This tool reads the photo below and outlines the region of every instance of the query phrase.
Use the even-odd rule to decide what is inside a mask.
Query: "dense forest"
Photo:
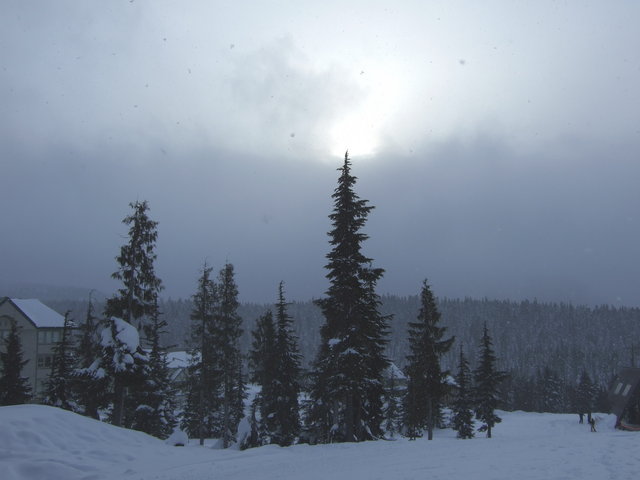
[[[492,333],[500,368],[520,376],[532,376],[545,367],[552,369],[563,379],[571,383],[576,382],[584,368],[596,383],[606,386],[621,366],[629,366],[632,358],[632,339],[640,338],[640,309],[608,306],[591,307],[529,301],[516,302],[482,299],[445,299],[438,299],[438,308],[442,315],[442,323],[456,339],[456,345],[463,341],[465,352],[470,359],[476,358],[478,343],[485,322]],[[388,356],[399,366],[403,368],[408,351],[407,324],[416,318],[419,307],[419,295],[403,297],[384,295],[382,299],[382,313],[391,314]],[[289,307],[303,360],[303,365],[307,367],[314,357],[319,343],[319,330],[323,320],[320,309],[311,301],[293,302]],[[189,332],[190,316],[193,306],[190,300],[165,300],[160,301],[161,311],[169,326],[162,342],[173,349],[183,349]],[[247,353],[250,343],[250,332],[254,327],[256,319],[274,305],[240,304],[239,312],[243,320],[243,334],[240,341],[241,350]],[[47,300],[47,305],[62,313],[69,309],[77,321],[84,318],[88,303],[81,300]],[[448,352],[443,358],[443,366],[454,371],[457,360],[457,348]],[[96,311],[101,311],[102,305],[96,302]]]

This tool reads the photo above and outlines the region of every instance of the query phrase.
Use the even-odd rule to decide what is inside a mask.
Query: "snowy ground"
[[[230,480],[347,479],[351,480],[404,479],[436,480],[479,479],[537,480],[556,479],[636,479],[640,474],[640,434],[613,430],[613,416],[598,416],[598,433],[590,433],[588,425],[579,425],[577,415],[518,413],[503,413],[503,422],[495,428],[493,439],[456,440],[452,431],[437,431],[433,442],[422,439],[413,442],[405,440],[312,446],[302,445],[286,448],[270,446],[245,451],[205,449],[193,444],[185,448],[167,446],[161,441],[140,433],[118,428],[51,407],[27,405],[0,408],[0,480],[85,480],[112,479],[150,480]]]

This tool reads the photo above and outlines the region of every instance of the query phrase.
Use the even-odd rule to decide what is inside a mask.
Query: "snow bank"
[[[175,456],[177,448],[165,445],[162,441],[143,433],[120,428],[53,407],[38,405],[0,406],[0,480],[69,480],[119,478],[132,473],[153,471],[157,468],[170,467],[180,463]]]
[[[577,416],[515,412],[502,412],[503,422],[496,426],[492,440],[482,436],[469,440],[458,440],[451,430],[436,430],[433,442],[422,439],[311,446],[301,445],[285,448],[269,446],[243,451],[200,448],[195,441],[186,447],[173,447],[144,434],[115,427],[51,407],[29,405],[24,406],[0,407],[0,479],[5,480],[101,480],[112,479],[159,480],[246,480],[257,478],[264,480],[315,480],[438,479],[455,480],[516,479],[520,480],[561,479],[599,480],[606,479],[636,479],[640,470],[640,433],[615,431],[613,416],[598,415],[597,433],[590,433],[588,424],[579,425]]]

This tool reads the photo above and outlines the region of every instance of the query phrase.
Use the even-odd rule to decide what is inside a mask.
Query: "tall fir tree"
[[[439,326],[440,316],[434,297],[426,280],[424,280],[421,293],[421,307],[416,322],[409,322],[409,339],[410,353],[407,357],[408,384],[405,399],[405,426],[410,438],[415,438],[423,428],[427,429],[428,439],[432,441],[433,431],[440,417],[441,402],[445,392],[446,378],[449,372],[442,369],[440,359],[451,347],[455,337],[443,339],[447,328]]]
[[[464,439],[469,439],[474,437],[473,404],[472,379],[469,364],[464,354],[462,343],[460,346],[458,370],[455,380],[457,385],[457,390],[452,407],[453,415],[452,421],[453,425],[453,429],[457,432],[457,438]]]
[[[204,445],[204,439],[213,435],[213,412],[217,409],[220,385],[220,375],[215,363],[215,344],[214,340],[215,328],[215,315],[218,303],[216,286],[211,277],[212,269],[205,262],[198,281],[196,291],[192,297],[193,307],[191,314],[191,326],[189,344],[189,363],[185,388],[186,392],[186,403],[181,422],[181,427],[191,435],[199,438],[200,445]]]
[[[300,433],[299,401],[300,387],[299,381],[301,357],[298,350],[296,337],[292,329],[292,319],[287,310],[289,304],[285,301],[284,292],[284,283],[280,282],[278,290],[278,301],[275,306],[277,326],[277,330],[275,346],[276,358],[275,380],[272,393],[275,401],[275,424],[272,436],[273,442],[283,446],[292,445]]]
[[[498,371],[496,365],[496,357],[493,350],[492,341],[485,322],[483,330],[483,334],[480,345],[480,349],[478,365],[474,373],[474,380],[475,416],[482,424],[478,430],[482,432],[486,431],[488,439],[492,437],[492,429],[496,424],[501,422],[501,418],[495,413],[498,403],[499,386],[505,377],[504,372]]]
[[[108,403],[108,391],[109,379],[104,375],[104,371],[99,371],[92,367],[101,358],[101,348],[98,330],[99,324],[98,320],[94,315],[94,309],[92,300],[90,295],[85,321],[79,325],[75,354],[76,363],[73,375],[73,385],[74,397],[77,404],[78,412],[86,416],[99,420],[99,410],[105,408]]]
[[[73,411],[77,410],[77,405],[74,398],[74,378],[73,378],[75,359],[72,333],[73,323],[69,316],[71,312],[67,311],[64,316],[64,320],[61,340],[53,347],[53,356],[50,375],[46,385],[46,389],[43,403],[61,408],[67,410]]]
[[[341,168],[337,186],[332,196],[334,203],[333,212],[329,215],[333,229],[329,232],[331,249],[327,256],[327,278],[331,281],[325,297],[317,302],[326,321],[321,329],[321,344],[313,366],[311,396],[311,407],[308,413],[309,433],[313,440],[320,442],[343,441],[359,441],[377,438],[382,435],[382,419],[383,373],[389,362],[384,354],[387,318],[379,314],[379,298],[375,291],[376,284],[383,274],[383,269],[371,267],[372,260],[361,253],[361,245],[369,237],[361,231],[373,207],[365,200],[360,199],[353,189],[357,178],[351,174],[351,163],[347,152]]]
[[[150,219],[148,215],[149,206],[146,201],[137,201],[129,204],[134,212],[124,218],[123,223],[129,227],[128,240],[126,244],[122,246],[116,260],[119,265],[118,269],[111,277],[122,282],[122,286],[113,297],[107,300],[104,314],[108,317],[117,317],[132,325],[136,324],[139,332],[144,333],[145,320],[150,319],[157,307],[159,293],[162,288],[162,281],[155,275],[154,262],[157,257],[155,250],[157,238],[157,222]],[[123,379],[131,376],[120,371],[114,380],[114,402],[112,414],[112,420],[115,425],[122,426],[125,413],[131,417],[131,412],[124,412],[124,398],[125,390],[129,388],[135,389],[136,385],[123,385]]]
[[[0,406],[23,404],[31,400],[32,393],[28,378],[22,376],[22,370],[29,360],[23,360],[24,354],[18,327],[16,321],[11,319],[11,324],[9,332],[4,341],[4,351],[0,352]]]
[[[219,433],[224,448],[228,448],[236,439],[238,425],[244,414],[244,399],[245,395],[241,372],[242,359],[239,346],[239,340],[242,333],[242,320],[238,313],[238,290],[234,276],[234,266],[228,263],[220,270],[217,287],[219,301],[215,316],[213,341],[215,345],[215,357],[214,362],[218,367],[221,375],[221,393],[218,425]]]

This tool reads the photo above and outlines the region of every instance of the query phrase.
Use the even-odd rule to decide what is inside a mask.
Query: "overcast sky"
[[[3,216],[0,280],[97,288],[110,295],[118,285],[109,279],[127,230],[121,222],[135,199],[150,201],[150,216],[159,222],[157,271],[166,286],[163,296],[190,297],[204,259],[218,270],[227,260],[235,265],[242,301],[275,301],[278,281],[284,280],[291,300],[323,296],[331,198],[344,151],[349,148],[359,194],[376,206],[369,219],[364,252],[386,271],[379,293],[415,294],[426,276],[438,295],[640,305],[640,37],[638,1],[563,1],[262,1],[4,1],[0,6],[0,196]]]

